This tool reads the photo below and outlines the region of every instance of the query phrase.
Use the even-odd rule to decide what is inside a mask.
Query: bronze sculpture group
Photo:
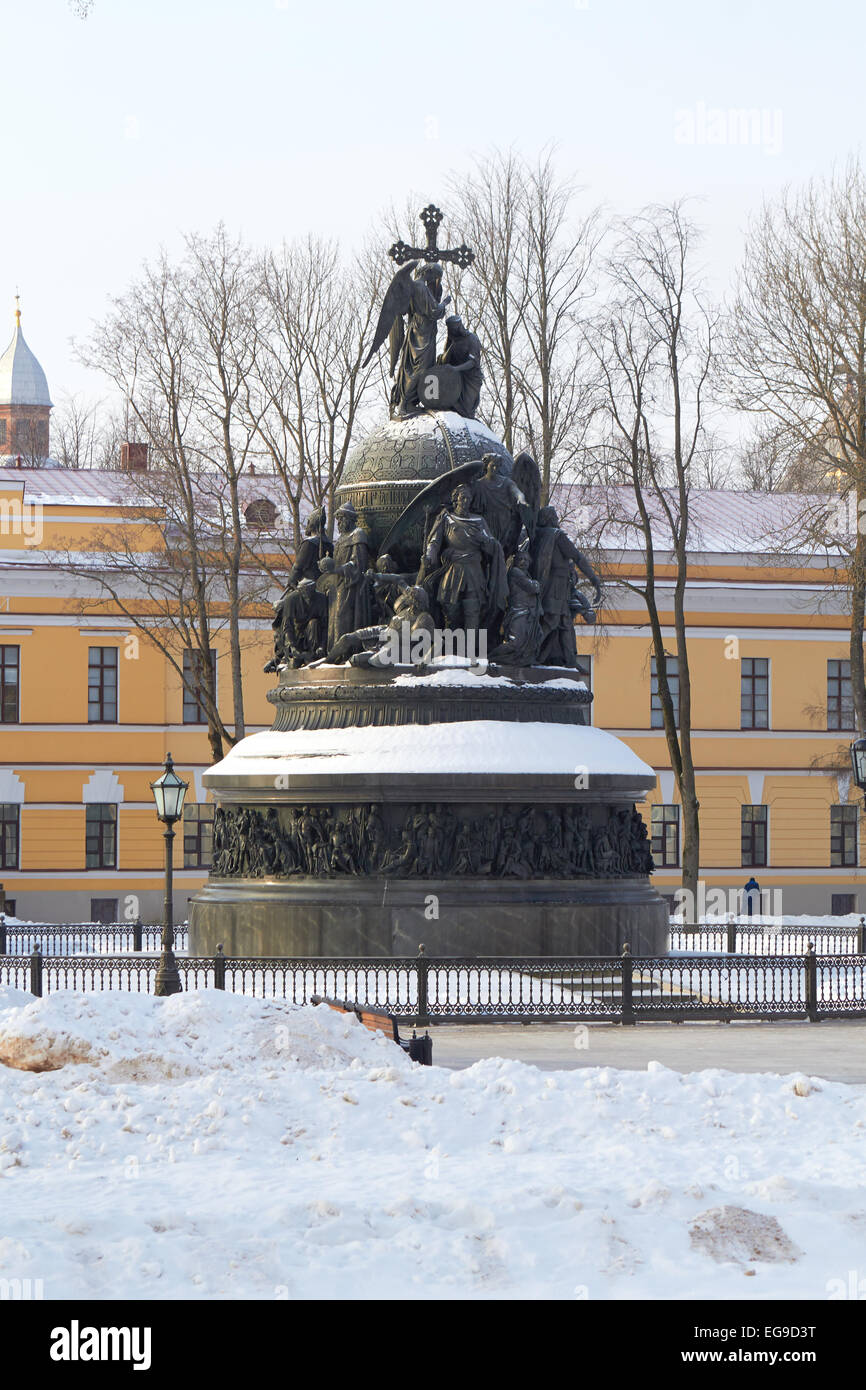
[[[429,517],[418,573],[392,571],[389,549],[375,558],[370,534],[349,502],[336,512],[337,534],[333,544],[326,535],[324,507],[312,514],[284,591],[274,609],[275,653],[266,670],[307,665],[318,660],[367,664],[361,653],[383,647],[396,623],[425,614],[431,628],[485,634],[476,649],[487,650],[492,660],[505,665],[577,668],[574,616],[593,623],[596,611],[577,586],[577,574],[591,582],[596,608],[601,599],[601,584],[588,560],[560,526],[555,507],[532,508],[515,479],[502,474],[500,457],[491,453],[436,480],[421,492],[384,541],[389,548],[398,543],[415,520],[421,503]],[[533,460],[522,454],[513,471],[527,472]]]
[[[274,617],[275,652],[266,669],[296,668],[318,661],[388,664],[392,632],[408,620],[414,632],[426,628],[477,635],[465,649],[490,654],[498,665],[577,668],[574,617],[591,624],[601,600],[601,582],[588,560],[562,528],[554,506],[541,506],[541,476],[534,458],[524,451],[512,461],[494,452],[456,467],[422,488],[391,528],[376,557],[369,528],[349,501],[337,509],[335,541],[328,539],[324,507],[312,512]],[[442,297],[443,261],[469,267],[475,256],[465,245],[452,250],[437,246],[441,213],[431,205],[421,212],[428,242],[422,249],[397,242],[389,252],[400,267],[388,287],[366,363],[390,337],[391,414],[399,420],[428,411],[451,411],[474,419],[483,382],[480,342],[456,314],[448,317],[445,349],[437,358],[437,329],[450,299]],[[397,571],[392,565],[392,553],[411,557],[416,568]],[[411,534],[424,534],[420,553],[408,542]],[[593,603],[579,588],[582,579],[593,587]]]
[[[374,803],[338,808],[320,805],[262,809],[218,807],[214,822],[214,875],[221,877],[336,877],[359,875],[434,878],[474,875],[521,879],[573,877],[612,878],[646,874],[653,867],[645,823],[633,808],[608,808],[601,819],[594,819],[586,807],[576,805],[475,807],[470,815],[459,816],[450,804],[405,806],[400,822],[385,824],[381,808]]]
[[[332,536],[324,505],[310,513],[274,615],[274,655],[266,671],[349,664],[369,670],[370,677],[334,671],[286,676],[269,696],[278,707],[278,730],[418,725],[461,719],[513,721],[515,741],[527,724],[580,724],[591,695],[572,681],[549,682],[549,673],[578,669],[575,620],[593,623],[603,595],[599,577],[543,495],[541,472],[530,452],[511,454],[483,427],[466,424],[476,417],[483,381],[480,341],[443,298],[443,262],[469,267],[474,255],[465,245],[448,251],[437,245],[440,212],[425,208],[426,248],[396,243],[390,252],[399,267],[385,295],[367,363],[390,338],[391,421],[450,411],[462,419],[423,425],[387,424],[383,434],[400,442],[442,432],[447,446],[412,477],[394,471],[398,501],[380,505],[358,484],[344,486]],[[512,881],[497,888],[496,904],[515,898],[547,921],[549,899],[569,896],[568,880],[642,879],[653,870],[650,841],[629,787],[617,802],[610,786],[601,795],[537,792],[525,776],[515,797],[455,773],[471,790],[432,801],[413,773],[401,771],[397,792],[348,791],[331,772],[272,804],[218,804],[213,821],[213,877],[221,879],[352,879],[350,897],[371,877],[436,880],[483,878]],[[372,672],[401,666],[421,676],[443,632],[478,635],[464,647],[517,678],[484,681],[467,693],[463,682],[385,681]],[[445,320],[445,348],[437,352],[438,325]],[[545,880],[539,894],[519,883],[530,880]],[[378,922],[384,901],[377,892],[373,912]],[[342,905],[344,884],[331,896]]]

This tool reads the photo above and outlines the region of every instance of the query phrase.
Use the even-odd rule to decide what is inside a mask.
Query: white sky
[[[175,247],[183,231],[209,229],[220,219],[256,243],[313,231],[338,235],[347,248],[358,242],[386,203],[402,204],[408,190],[442,203],[446,170],[468,167],[474,154],[513,145],[530,155],[554,139],[562,166],[587,187],[586,197],[622,211],[691,194],[703,199],[696,211],[707,227],[706,263],[721,287],[738,261],[746,218],[766,193],[830,168],[859,147],[866,105],[863,94],[866,9],[854,0],[760,0],[707,4],[695,0],[369,0],[95,0],[88,20],[78,19],[66,0],[0,0],[3,65],[3,206],[0,234],[0,351],[11,328],[14,290],[20,284],[25,334],[46,370],[54,400],[70,389],[99,395],[100,384],[74,362],[71,345],[161,243]],[[758,108],[769,124],[757,144],[686,144],[675,138],[677,112],[689,111],[699,126],[703,109]]]

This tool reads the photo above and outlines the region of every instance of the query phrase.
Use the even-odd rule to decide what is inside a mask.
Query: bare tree
[[[241,606],[241,574],[245,551],[239,487],[251,456],[257,428],[256,412],[250,410],[249,379],[255,367],[257,340],[255,326],[259,304],[259,284],[250,252],[238,241],[230,239],[221,223],[211,236],[190,235],[186,240],[187,252],[178,286],[189,317],[192,364],[196,381],[195,418],[199,457],[204,466],[197,475],[200,494],[210,484],[208,511],[212,526],[218,517],[217,532],[222,565],[228,592],[228,625],[235,738],[245,735],[240,626]]]
[[[841,173],[786,192],[777,202],[766,204],[750,231],[728,330],[728,359],[734,401],[745,409],[764,412],[773,418],[786,447],[816,486],[838,486],[853,519],[845,544],[850,602],[849,648],[853,698],[858,728],[866,730],[866,674],[864,670],[863,631],[866,614],[866,337],[866,177],[859,161],[852,160]]]
[[[94,570],[124,615],[157,644],[205,710],[214,757],[221,756],[222,744],[243,736],[243,705],[240,697],[240,563],[231,533],[238,523],[232,495],[240,465],[232,476],[223,429],[227,429],[233,449],[237,430],[244,450],[250,431],[236,423],[231,368],[220,354],[224,342],[219,336],[227,301],[233,296],[230,255],[223,266],[219,232],[214,243],[191,245],[186,262],[172,266],[164,252],[155,264],[147,264],[130,290],[113,301],[112,310],[78,351],[83,363],[102,372],[129,403],[130,411],[150,449],[151,470],[128,476],[130,519],[150,520],[151,553],[139,554],[133,528],[107,529],[102,548],[104,564]],[[230,734],[218,710],[212,660],[214,633],[228,626],[234,709],[234,734]],[[192,674],[183,675],[183,649],[192,653]],[[205,281],[207,265],[216,272],[216,284]],[[207,335],[216,323],[217,345]],[[229,361],[234,348],[224,348]]]
[[[474,250],[476,259],[467,274],[453,277],[456,306],[465,309],[473,331],[477,332],[485,352],[484,369],[487,398],[484,406],[485,414],[498,427],[508,451],[514,453],[517,423],[517,363],[522,352],[527,283],[519,268],[525,257],[525,164],[514,152],[499,153],[477,162],[475,170],[467,176],[451,176],[449,186],[460,236]]]
[[[98,421],[98,406],[84,403],[79,395],[63,394],[55,407],[51,422],[51,454],[62,467],[77,469],[93,467],[98,447],[99,426]]]
[[[541,469],[545,502],[553,489],[574,477],[591,414],[590,367],[581,330],[593,290],[592,273],[602,230],[598,212],[578,213],[576,185],[559,175],[552,152],[547,149],[533,164],[508,151],[480,160],[472,174],[450,180],[455,214],[461,235],[476,252],[475,264],[455,280],[455,297],[480,335],[485,354],[487,405],[483,409],[513,452],[518,440],[533,452]]]
[[[238,735],[224,721],[219,707],[217,685],[217,644],[229,627],[228,591],[224,567],[219,561],[221,526],[219,516],[209,528],[206,519],[211,483],[209,477],[199,496],[195,477],[164,466],[124,478],[125,502],[119,517],[100,527],[86,556],[67,552],[56,557],[62,568],[88,582],[91,594],[81,599],[83,611],[100,611],[107,598],[141,638],[158,649],[176,674],[180,685],[203,711],[214,763],[223,756],[224,746],[236,743]],[[263,597],[261,575],[249,574],[245,609],[253,612]],[[198,512],[195,527],[190,527],[190,502]]]
[[[87,403],[80,395],[64,394],[54,409],[51,424],[51,456],[63,467],[77,469],[115,469],[119,467],[120,449],[123,442],[137,438],[136,422],[131,418],[127,401],[113,407],[103,400]]]
[[[745,447],[740,464],[740,480],[751,490],[763,492],[775,492],[788,489],[797,491],[797,453],[793,453],[786,431],[780,428],[777,421],[761,417],[755,430]]]
[[[626,585],[644,601],[649,619],[660,706],[668,752],[680,796],[683,822],[682,885],[695,896],[700,870],[699,808],[691,741],[691,690],[686,614],[690,546],[693,542],[690,501],[694,478],[712,448],[705,417],[715,349],[716,313],[706,304],[692,263],[698,234],[678,204],[668,208],[651,207],[624,225],[607,264],[609,299],[587,337],[600,369],[597,422],[600,469],[616,484],[608,490],[608,524],[623,537],[622,549],[643,551],[643,578]],[[669,656],[677,658],[678,699],[674,699],[668,669]],[[673,652],[669,651],[663,628],[665,613],[672,612]],[[660,567],[672,571],[672,581],[659,574]]]
[[[260,306],[255,325],[256,341],[255,366],[248,379],[247,410],[255,429],[257,452],[281,479],[292,519],[293,543],[302,533],[303,516],[309,508],[325,504],[333,518],[334,498],[362,412],[371,401],[380,376],[378,366],[362,367],[373,318],[380,304],[383,272],[372,255],[361,256],[345,267],[335,244],[311,238],[265,254],[259,266]]]

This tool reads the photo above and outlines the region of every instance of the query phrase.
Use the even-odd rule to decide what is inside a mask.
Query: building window
[[[679,805],[654,805],[651,809],[652,854],[657,868],[670,867],[678,867],[680,859],[679,843],[680,833]]]
[[[86,805],[86,869],[116,869],[117,853],[117,805],[93,803]]]
[[[0,645],[0,722],[15,723],[19,722],[19,697],[20,651],[19,645]]]
[[[769,660],[765,658],[743,658],[741,664],[741,729],[765,729],[769,727]]]
[[[656,659],[653,655],[651,659],[651,728],[664,728],[664,723],[661,700],[658,685],[658,675]],[[679,728],[679,676],[678,657],[666,656],[665,663],[665,668],[674,710],[675,726]]]
[[[118,653],[115,647],[90,647],[89,652],[88,675],[88,721],[102,723],[117,722],[118,663]]]
[[[843,916],[857,913],[856,893],[842,893],[840,894],[831,894],[831,915],[836,916]]]
[[[831,838],[830,866],[856,866],[858,862],[858,831],[859,809],[856,805],[836,805],[830,807]]]
[[[16,804],[0,804],[0,869],[19,869],[19,845],[20,807]]]
[[[183,697],[183,724],[200,724],[207,723],[206,711],[200,701],[202,665],[202,655],[197,651],[185,650],[183,656],[183,674],[184,678]],[[216,653],[211,649],[210,654],[213,688],[216,694]]]
[[[743,805],[741,809],[741,867],[766,867],[768,863],[767,853],[768,839],[768,807],[761,805]]]
[[[273,527],[277,520],[277,508],[270,499],[258,498],[250,502],[245,509],[245,520],[250,527],[261,528]]]
[[[850,660],[827,660],[827,730],[853,731],[855,727],[850,668]]]
[[[0,422],[0,445],[5,445],[7,441],[7,423],[5,419],[1,419]]]
[[[118,910],[118,900],[114,898],[91,898],[90,919],[91,923],[98,923],[102,925],[113,925],[119,922]]]
[[[183,830],[184,868],[210,868],[212,864],[212,853],[214,806],[210,804],[195,804],[183,807]]]

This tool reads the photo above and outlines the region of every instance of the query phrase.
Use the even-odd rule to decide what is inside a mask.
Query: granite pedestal
[[[422,941],[430,956],[613,955],[628,942],[634,954],[664,954],[667,940],[667,908],[649,882],[647,836],[633,808],[655,783],[654,773],[619,740],[587,723],[591,697],[575,672],[548,668],[444,667],[423,673],[322,665],[284,673],[269,697],[275,707],[274,729],[245,739],[203,779],[217,803],[214,872],[191,906],[190,951],[210,956],[219,942],[231,956],[296,956],[379,957],[413,955]]]

